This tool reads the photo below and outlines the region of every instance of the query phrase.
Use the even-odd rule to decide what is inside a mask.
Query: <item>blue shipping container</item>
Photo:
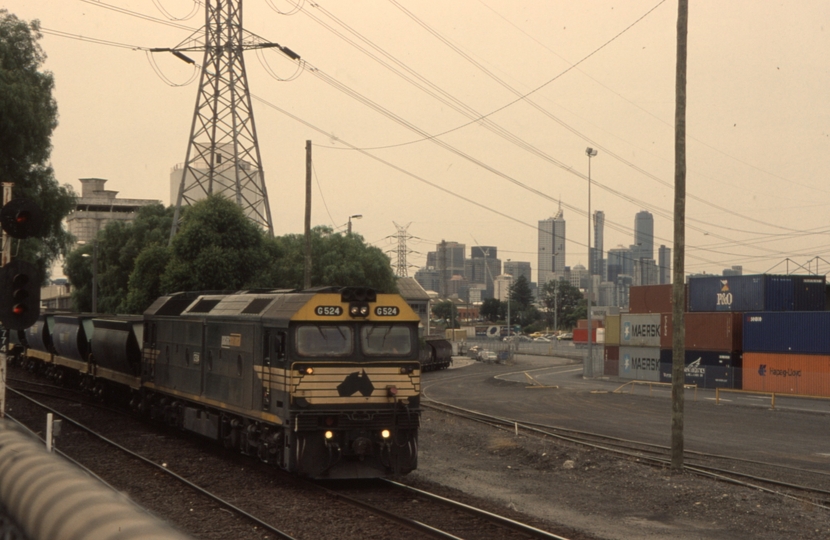
[[[744,315],[743,346],[744,352],[761,352],[830,355],[830,312],[824,311],[802,312],[768,312],[751,312]]]
[[[763,274],[761,275],[691,277],[689,283],[688,311],[696,312],[731,311],[735,312],[754,311],[820,311],[825,309],[825,278],[820,276],[773,275]]]

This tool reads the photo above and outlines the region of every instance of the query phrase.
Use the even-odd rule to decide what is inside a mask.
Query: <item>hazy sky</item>
[[[655,244],[672,246],[675,70],[677,2],[653,0],[595,1],[447,0],[332,1],[244,0],[244,25],[250,32],[294,50],[303,60],[298,64],[274,49],[247,53],[246,62],[276,235],[303,232],[306,139],[314,142],[313,224],[342,227],[353,213],[364,215],[352,228],[383,250],[395,250],[395,223],[409,226],[409,264],[421,266],[440,240],[498,246],[500,259],[530,261],[536,277],[537,221],[552,216],[561,197],[568,234],[567,265],[587,264],[587,146],[599,149],[592,161],[592,208],[606,213],[605,249],[632,244],[634,215],[643,208],[655,214]],[[819,273],[830,272],[830,189],[824,176],[830,167],[830,71],[828,67],[830,2],[803,0],[797,4],[759,0],[691,1],[689,20],[687,227],[686,272],[716,272],[741,264],[745,273],[782,272],[819,257]],[[52,163],[59,181],[80,190],[79,178],[100,177],[125,198],[156,198],[169,205],[170,169],[184,160],[198,83],[180,86],[195,77],[193,68],[167,53],[146,54],[145,48],[176,46],[204,23],[204,8],[188,0],[6,0],[2,6],[24,20],[39,19],[46,34],[41,42],[48,56],[45,68],[54,72],[60,124],[53,137]],[[190,55],[201,65],[201,52]]]

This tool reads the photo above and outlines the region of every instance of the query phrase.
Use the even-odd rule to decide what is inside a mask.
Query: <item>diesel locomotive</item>
[[[171,294],[157,299],[141,317],[101,316],[86,314],[44,314],[23,336],[22,362],[59,380],[77,385],[98,396],[123,400],[139,412],[218,442],[297,474],[313,478],[363,478],[405,474],[417,468],[421,373],[418,331],[419,318],[400,295],[376,293],[373,289],[328,287],[295,292],[278,290]]]

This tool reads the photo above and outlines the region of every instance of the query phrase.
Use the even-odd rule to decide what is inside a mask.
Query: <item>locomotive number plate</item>
[[[399,316],[399,308],[396,306],[377,306],[375,309],[375,315],[380,316]]]
[[[316,315],[321,316],[339,316],[343,314],[343,308],[340,306],[318,306],[315,310]]]

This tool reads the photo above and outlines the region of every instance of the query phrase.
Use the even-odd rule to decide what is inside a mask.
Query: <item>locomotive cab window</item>
[[[352,327],[344,325],[302,325],[297,327],[295,333],[297,353],[301,356],[316,357],[341,357],[350,356],[354,350],[354,340]]]
[[[385,324],[368,324],[361,327],[361,346],[364,353],[368,356],[408,356],[412,351],[412,329],[407,326]]]

